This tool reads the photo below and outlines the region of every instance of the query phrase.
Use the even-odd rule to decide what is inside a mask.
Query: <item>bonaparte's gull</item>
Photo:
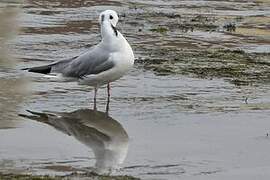
[[[64,78],[77,81],[81,84],[92,86],[95,88],[94,99],[94,103],[96,107],[96,97],[98,88],[102,85],[107,84],[108,100],[110,97],[110,82],[117,80],[121,77],[133,66],[134,62],[134,55],[131,47],[127,41],[121,33],[116,29],[116,25],[118,21],[118,16],[116,12],[112,10],[106,10],[101,13],[99,17],[99,21],[101,29],[101,35],[102,39],[100,43],[91,48],[87,52],[76,57],[64,60],[59,61],[43,66],[34,67],[30,68],[23,69],[32,72],[53,75]]]

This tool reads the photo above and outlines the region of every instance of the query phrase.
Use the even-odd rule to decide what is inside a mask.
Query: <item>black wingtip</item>
[[[20,70],[25,70],[23,71],[28,70],[31,68],[23,68]]]
[[[40,66],[38,67],[26,68],[20,69],[23,70],[27,70],[29,72],[39,73],[44,74],[49,74],[51,71],[51,66]]]

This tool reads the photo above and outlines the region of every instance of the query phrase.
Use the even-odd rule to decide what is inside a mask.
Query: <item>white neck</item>
[[[120,52],[118,51],[124,52],[122,51],[126,52],[126,55],[130,56],[133,61],[134,57],[133,52],[129,44],[122,34],[118,31],[117,32],[117,36],[114,30],[111,26],[112,26],[110,22],[103,22],[101,26],[101,31],[102,41],[100,45],[103,46],[104,49],[107,49],[112,52]]]
[[[103,22],[101,25],[101,33],[102,39],[106,40],[105,39],[117,38],[117,37],[114,31],[110,22]]]
[[[103,22],[101,26],[101,34],[102,38],[101,47],[102,45],[105,49],[109,49],[111,51],[125,51],[128,49],[126,48],[131,49],[128,43],[121,33],[118,30],[117,32],[117,36],[114,30],[111,26],[112,26],[110,22]]]

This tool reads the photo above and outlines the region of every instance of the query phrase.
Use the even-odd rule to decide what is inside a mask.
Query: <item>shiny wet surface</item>
[[[233,178],[244,179],[260,177],[269,178],[270,160],[268,155],[269,143],[270,88],[269,83],[269,36],[269,3],[262,4],[255,1],[238,2],[210,1],[137,1],[133,2],[111,1],[49,1],[30,0],[21,5],[9,5],[10,12],[3,11],[10,22],[18,23],[22,30],[15,38],[11,39],[6,30],[1,29],[2,41],[9,41],[8,45],[13,52],[7,53],[1,46],[0,75],[1,86],[0,95],[1,100],[0,141],[0,172],[31,172],[37,174],[65,174],[95,170],[99,172],[112,171],[117,174],[126,174],[147,179],[207,179],[211,177],[219,179]],[[85,51],[100,40],[97,18],[100,12],[109,8],[116,10],[120,13],[119,29],[125,35],[134,49],[137,60],[135,67],[125,76],[112,84],[112,94],[109,115],[106,115],[106,86],[98,91],[98,112],[93,112],[93,92],[92,88],[70,83],[53,82],[37,74],[20,72],[20,68],[42,64],[76,55]],[[232,74],[213,68],[209,70],[210,77],[198,74],[198,67],[223,66],[222,61],[208,61],[207,57],[214,54],[196,54],[198,49],[202,52],[218,48],[238,48],[252,54],[256,58],[255,65],[241,61],[241,67],[248,67],[246,74]],[[223,29],[229,23],[237,23],[236,31],[230,32]],[[240,54],[225,62],[227,66],[237,63],[237,57],[243,58]],[[190,59],[178,60],[184,51]],[[163,63],[177,59],[173,64]]]
[[[126,132],[122,126],[117,121],[113,119],[106,113],[100,112],[96,110],[84,109],[80,109],[72,112],[54,112],[40,113],[36,112],[28,111],[31,115],[27,115],[21,114],[20,116],[39,122],[46,124],[65,134],[73,137],[77,140],[91,149],[94,155],[95,163],[92,170],[100,174],[109,173],[119,168],[118,166],[123,163],[127,154],[128,150],[128,136]],[[66,166],[53,165],[49,166],[49,162],[47,168],[53,168],[57,167],[62,168]],[[79,156],[75,162],[79,161],[83,161],[89,158],[79,158]],[[74,170],[71,166],[69,170]]]

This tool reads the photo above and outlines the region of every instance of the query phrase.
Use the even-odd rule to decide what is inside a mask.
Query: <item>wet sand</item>
[[[268,1],[168,1],[87,1],[75,1],[61,0],[53,1],[30,0],[22,4],[8,4],[9,9],[16,14],[9,20],[22,30],[11,36],[0,28],[1,39],[7,46],[1,46],[0,73],[1,88],[0,93],[0,172],[39,175],[68,175],[72,173],[84,173],[92,171],[114,175],[127,175],[147,179],[269,179],[270,160],[268,155],[269,143],[270,87],[269,82],[270,74],[270,35],[269,31],[270,13],[270,5]],[[106,116],[106,92],[105,87],[99,90],[98,103],[98,114],[92,113],[93,103],[93,92],[91,88],[71,83],[53,82],[39,75],[22,72],[20,68],[43,64],[74,56],[85,51],[100,40],[99,29],[97,21],[98,14],[104,9],[114,9],[120,13],[119,29],[127,38],[134,50],[136,58],[135,67],[125,76],[112,84],[113,88],[109,116]],[[4,53],[3,48],[9,48],[8,53]]]

